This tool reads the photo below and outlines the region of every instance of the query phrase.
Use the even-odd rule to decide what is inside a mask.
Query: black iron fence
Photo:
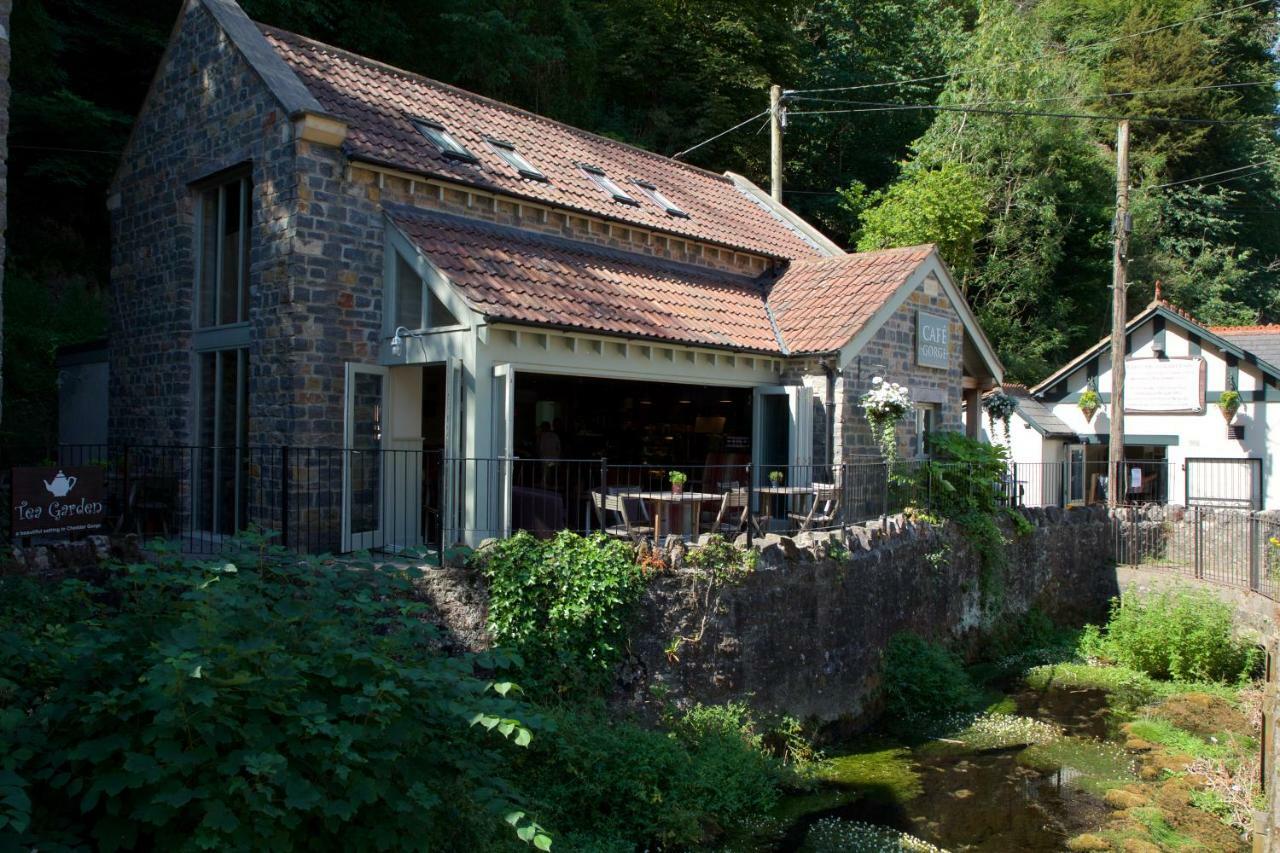
[[[727,535],[793,534],[857,524],[897,513],[910,506],[928,509],[952,497],[955,489],[987,488],[996,501],[1013,506],[1062,506],[1073,501],[1083,503],[1105,498],[1106,476],[1125,477],[1127,502],[1162,504],[1191,489],[1199,500],[1234,507],[1244,493],[1247,505],[1261,498],[1253,468],[1236,460],[1203,460],[1212,476],[1179,472],[1165,463],[1140,462],[1072,468],[1066,463],[1012,463],[979,476],[966,464],[908,460],[889,467],[880,462],[752,467],[741,455],[723,455],[694,464],[613,462],[603,459],[446,458],[442,452],[422,449],[64,445],[56,448],[0,448],[0,500],[10,505],[13,466],[102,467],[107,533],[169,538],[194,553],[217,553],[235,532],[253,528],[272,532],[279,544],[304,552],[438,550],[461,541],[472,544],[523,529],[544,537],[560,530],[597,531],[638,539],[717,532]],[[12,536],[11,516],[5,512],[0,533]]]

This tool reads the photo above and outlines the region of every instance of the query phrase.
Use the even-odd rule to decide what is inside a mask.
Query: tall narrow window
[[[249,176],[242,176],[200,190],[199,209],[199,259],[196,267],[198,303],[197,327],[206,328],[236,324],[248,321],[251,207],[252,187]]]
[[[937,420],[939,412],[938,404],[928,403],[917,403],[915,409],[915,456],[920,457],[928,456],[928,438],[931,433],[937,430]]]
[[[199,469],[196,502],[197,523],[200,530],[225,534],[235,533],[243,528],[246,499],[249,428],[248,395],[248,348],[200,352],[197,361],[198,398],[197,415],[197,455],[195,459]]]

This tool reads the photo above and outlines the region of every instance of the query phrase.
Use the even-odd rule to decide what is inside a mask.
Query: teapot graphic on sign
[[[77,480],[76,476],[67,477],[60,469],[57,475],[52,482],[44,481],[44,486],[53,496],[61,498],[66,496],[74,487]]]

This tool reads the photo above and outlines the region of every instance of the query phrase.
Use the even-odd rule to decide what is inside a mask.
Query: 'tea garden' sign
[[[924,311],[917,311],[916,343],[916,361],[919,366],[943,369],[949,369],[950,320],[946,317],[931,314]]]
[[[93,530],[102,527],[105,513],[105,474],[103,468],[96,466],[72,467],[24,467],[12,469],[12,532],[14,536],[29,536]]]

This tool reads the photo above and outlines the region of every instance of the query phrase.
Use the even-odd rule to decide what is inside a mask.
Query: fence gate
[[[1188,458],[1185,464],[1185,492],[1187,505],[1258,510],[1262,509],[1262,460],[1258,458],[1233,459],[1219,458]]]

